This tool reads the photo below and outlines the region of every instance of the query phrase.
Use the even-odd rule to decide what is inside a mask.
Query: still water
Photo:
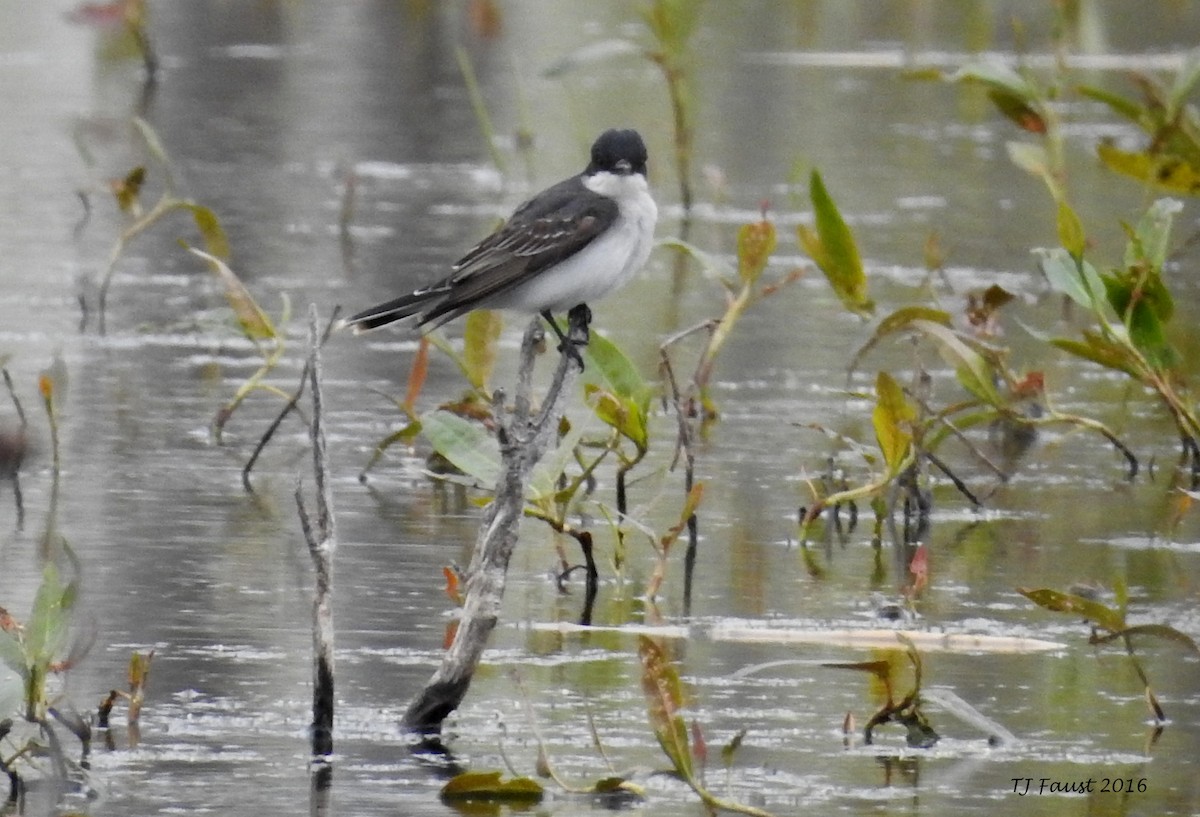
[[[289,420],[255,471],[255,494],[243,491],[238,471],[281,402],[258,392],[234,414],[218,447],[208,431],[215,412],[257,365],[211,275],[175,242],[192,229],[180,216],[133,240],[112,278],[106,335],[96,331],[96,285],[123,222],[106,183],[150,161],[149,201],[164,183],[130,121],[142,115],[170,155],[176,185],[219,215],[233,246],[233,266],[268,312],[361,308],[432,279],[531,191],[580,169],[590,139],[612,124],[639,127],[649,143],[663,239],[680,229],[666,92],[655,66],[633,54],[592,61],[552,78],[544,71],[585,46],[617,37],[647,42],[634,3],[498,2],[497,28],[480,21],[484,3],[150,3],[161,78],[147,90],[138,61],[111,30],[68,22],[69,2],[0,6],[0,351],[31,421],[34,449],[21,475],[25,522],[19,526],[9,483],[0,482],[0,605],[23,618],[38,584],[44,541],[60,533],[81,559],[81,597],[74,629],[92,650],[66,678],[58,706],[88,711],[124,679],[131,651],[156,649],[141,731],[97,742],[83,793],[68,794],[64,807],[95,815],[297,813],[309,808],[307,753],[311,570],[290,494],[308,465],[305,429]],[[899,727],[883,727],[873,747],[841,735],[847,712],[860,727],[882,702],[863,674],[821,665],[880,657],[865,649],[718,639],[719,627],[849,628],[880,627],[872,597],[894,600],[903,580],[871,546],[869,524],[806,560],[796,545],[796,512],[833,449],[811,422],[869,442],[870,403],[846,395],[845,366],[871,333],[813,272],[751,310],[722,354],[713,391],[722,417],[697,446],[697,475],[707,483],[690,617],[684,617],[681,553],[673,557],[656,616],[640,597],[655,560],[644,540],[633,542],[623,577],[613,572],[608,528],[595,520],[602,579],[596,622],[690,624],[695,636],[676,645],[693,717],[707,735],[710,788],[780,814],[1194,814],[1200,807],[1200,664],[1179,645],[1139,641],[1139,653],[1171,722],[1156,741],[1134,669],[1119,648],[1088,646],[1085,624],[1036,609],[1013,588],[1125,583],[1133,621],[1167,623],[1196,638],[1200,523],[1194,510],[1172,526],[1175,435],[1157,405],[1119,379],[1047,351],[1011,320],[1004,340],[1023,367],[1044,370],[1057,407],[1108,422],[1156,472],[1128,484],[1117,454],[1098,435],[1048,430],[1005,487],[958,451],[963,476],[991,499],[977,513],[947,484],[936,485],[928,588],[917,605],[919,630],[1029,637],[1062,645],[1039,653],[927,652],[924,683],[950,691],[1018,737],[999,747],[933,700],[925,710],[943,739],[931,750],[907,749]],[[817,166],[857,233],[881,314],[924,297],[923,246],[935,231],[947,260],[942,303],[957,311],[966,291],[998,283],[1019,296],[1009,315],[1032,326],[1054,326],[1061,304],[1047,295],[1028,251],[1055,242],[1053,214],[1041,184],[1008,161],[1004,142],[1022,138],[975,89],[903,79],[905,65],[957,66],[981,51],[1052,66],[1053,3],[720,1],[706,4],[696,36],[697,202],[690,240],[728,262],[736,229],[768,204],[782,236],[768,276],[805,265],[792,226],[807,218],[807,169]],[[392,449],[363,485],[356,479],[376,443],[403,420],[388,395],[402,395],[415,344],[407,336],[334,337],[324,356],[339,549],[336,558],[337,722],[330,814],[450,814],[436,794],[454,765],[413,754],[397,720],[437,664],[453,606],[443,591],[443,565],[467,562],[479,512],[424,476],[425,445]],[[646,720],[634,637],[612,632],[552,634],[536,625],[577,620],[583,589],[555,590],[555,541],[527,523],[488,660],[446,733],[460,767],[503,768],[500,745],[521,774],[534,774],[537,747],[512,672],[518,673],[556,770],[579,785],[609,773],[592,744],[589,716],[616,769],[631,772],[649,793],[632,814],[701,814],[693,794],[670,777]],[[1200,38],[1200,13],[1188,2],[1080,2],[1068,27],[1080,79],[1132,93],[1126,71],[1171,69]],[[720,312],[721,286],[696,270],[672,288],[672,256],[659,249],[641,278],[594,310],[596,323],[653,378],[662,338]],[[1091,152],[1099,137],[1137,138],[1101,108],[1077,104],[1065,111],[1072,191],[1100,255],[1115,255],[1148,194],[1099,170]],[[677,476],[665,477],[674,418],[655,417],[660,442],[631,501],[659,531],[672,523]],[[49,434],[37,393],[37,373],[60,360],[62,483],[53,502]],[[1175,270],[1177,345],[1195,361],[1200,303],[1191,250]],[[504,170],[493,162],[454,55],[461,44],[478,77]],[[1144,780],[1132,794],[1036,794],[1041,781]],[[435,355],[420,408],[458,397],[464,385],[453,364]],[[914,352],[898,342],[871,354],[850,385],[868,390],[878,368],[910,369]],[[271,382],[290,391],[300,373],[304,327],[292,319],[289,350]],[[521,321],[509,321],[494,383],[510,381]],[[537,811],[566,816],[605,806],[558,793]],[[945,403],[957,388],[930,349],[924,352]],[[728,773],[717,748],[748,730]],[[8,396],[0,398],[0,430],[16,426]],[[27,813],[58,813],[34,792]],[[844,458],[853,481],[867,478],[860,459]],[[1197,211],[1189,202],[1179,234],[1191,234]]]

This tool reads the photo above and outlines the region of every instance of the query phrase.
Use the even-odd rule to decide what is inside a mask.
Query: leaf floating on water
[[[1125,629],[1125,618],[1120,612],[1101,603],[1079,596],[1047,588],[1033,589],[1017,588],[1017,592],[1036,604],[1051,611],[1077,614],[1105,629],[1115,632]]]
[[[502,773],[498,771],[469,771],[455,776],[443,786],[439,794],[443,800],[472,800],[540,802],[544,795],[544,789],[538,782],[526,777],[518,777],[507,780],[502,780]]]

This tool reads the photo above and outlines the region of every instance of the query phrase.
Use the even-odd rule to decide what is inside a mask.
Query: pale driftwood
[[[439,733],[444,719],[461,704],[500,613],[509,561],[517,542],[530,474],[554,438],[561,412],[559,402],[581,370],[577,349],[587,341],[587,325],[573,317],[554,378],[537,414],[532,409],[532,375],[536,351],[544,334],[536,318],[523,335],[513,413],[506,413],[504,393],[498,391],[493,398],[502,462],[494,497],[484,512],[466,579],[466,594],[456,634],[438,669],[408,707],[403,719],[404,728],[426,735]]]
[[[300,484],[296,486],[295,496],[302,529],[315,570],[315,586],[312,619],[313,657],[313,718],[311,728],[312,753],[315,758],[326,759],[333,751],[334,683],[334,631],[331,598],[333,571],[333,555],[336,548],[336,530],[329,483],[323,410],[321,355],[322,336],[319,332],[316,306],[310,306],[309,321],[309,354],[306,366],[312,403],[310,429],[316,497],[316,518],[312,520],[306,508]]]
[[[897,635],[902,635],[924,652],[985,653],[1005,653],[1018,654],[1066,650],[1067,644],[1035,638],[954,632],[940,632],[882,628],[790,628],[729,623],[719,623],[709,626],[657,626],[629,625],[606,627],[583,626],[568,622],[530,624],[532,630],[564,633],[591,632],[610,632],[682,639],[693,638],[724,642],[774,644],[778,645],[799,644],[864,649],[904,649]]]

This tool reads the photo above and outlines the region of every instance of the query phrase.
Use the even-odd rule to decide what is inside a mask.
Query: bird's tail
[[[425,290],[408,294],[365,310],[338,322],[338,328],[350,328],[356,334],[376,329],[410,317],[419,315],[443,293]]]

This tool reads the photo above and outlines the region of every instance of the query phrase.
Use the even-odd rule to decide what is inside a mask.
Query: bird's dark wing
[[[583,183],[582,176],[576,176],[555,185],[519,207],[505,224],[474,247],[456,264],[451,275],[421,293],[426,297],[436,292],[443,296],[434,307],[423,314],[422,323],[440,324],[479,306],[492,295],[520,284],[547,268],[577,253],[608,228],[617,219],[618,207],[614,200],[591,191]]]

